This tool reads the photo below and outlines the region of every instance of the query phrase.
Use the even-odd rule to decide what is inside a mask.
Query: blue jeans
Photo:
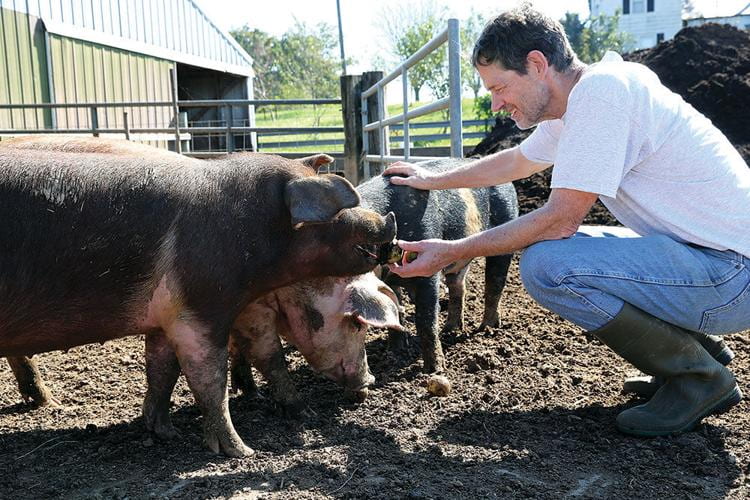
[[[750,329],[750,259],[733,251],[720,251],[678,242],[664,235],[639,237],[626,228],[595,226],[581,226],[578,233],[568,239],[539,242],[528,247],[521,256],[519,272],[528,293],[543,306],[589,331],[598,329],[613,319],[627,302],[656,317],[689,330],[718,335]]]

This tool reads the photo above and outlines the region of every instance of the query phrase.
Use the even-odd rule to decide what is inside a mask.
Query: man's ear
[[[549,63],[545,55],[540,50],[532,50],[527,54],[526,63],[527,73],[532,72],[534,76],[541,77],[545,76],[549,67]]]
[[[290,212],[292,224],[295,228],[306,223],[321,223],[332,222],[341,210],[358,206],[360,202],[359,195],[352,185],[345,179],[337,175],[331,174],[325,174],[296,179],[289,182],[286,187],[284,195],[286,204]]]

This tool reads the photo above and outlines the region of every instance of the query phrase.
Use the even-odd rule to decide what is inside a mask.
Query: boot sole
[[[626,434],[641,437],[655,437],[672,435],[690,431],[700,423],[706,417],[712,415],[717,415],[725,413],[740,402],[744,397],[738,385],[735,384],[734,388],[731,390],[711,407],[707,409],[694,419],[679,428],[666,430],[643,430],[627,428],[617,425],[618,430]]]

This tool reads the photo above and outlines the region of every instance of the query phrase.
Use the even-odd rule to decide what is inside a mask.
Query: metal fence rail
[[[449,109],[451,148],[451,157],[463,157],[461,122],[461,82],[459,20],[449,18],[447,28],[427,43],[389,74],[361,94],[364,161],[365,180],[371,176],[370,161],[381,164],[394,161],[431,159],[431,157],[410,157],[409,121],[414,118],[445,109]],[[412,110],[408,110],[408,70],[447,42],[448,49],[449,96]],[[385,114],[384,93],[385,86],[400,76],[402,80],[403,109],[402,114],[387,118]],[[403,122],[404,156],[389,155],[388,126]],[[376,93],[379,120],[368,124],[368,98]],[[379,143],[379,155],[370,155],[369,132],[376,132],[376,139]]]
[[[148,138],[140,140],[175,140],[175,151],[182,153],[182,143],[198,136],[224,136],[226,147],[223,152],[231,152],[235,150],[235,136],[249,134],[264,135],[319,134],[344,133],[344,127],[277,127],[237,126],[232,118],[232,108],[267,105],[341,105],[341,99],[291,99],[279,100],[257,99],[246,100],[232,99],[230,100],[195,100],[104,102],[66,103],[0,104],[0,110],[27,109],[89,109],[89,126],[73,128],[24,128],[0,129],[0,135],[49,134],[91,134],[95,136],[102,134],[114,134],[123,136],[130,141],[137,134],[151,134]],[[131,127],[127,109],[135,108],[169,108],[173,110],[171,122],[166,126],[164,124],[145,127]],[[223,108],[226,119],[217,121],[210,126],[191,126],[179,116],[180,109],[197,107],[206,108]],[[100,127],[99,111],[110,108],[123,108],[123,127]]]

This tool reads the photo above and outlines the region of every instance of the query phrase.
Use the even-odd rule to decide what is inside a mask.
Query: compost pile
[[[637,51],[623,56],[627,60],[642,63],[654,71],[668,88],[677,93],[712,121],[732,142],[746,161],[750,163],[750,69],[750,34],[728,25],[707,24],[702,26],[682,29],[672,40],[660,44],[654,48]],[[530,133],[516,128],[513,121],[506,117],[497,117],[494,128],[467,156],[483,156],[518,144]],[[541,206],[549,195],[549,182],[551,174],[549,170],[517,182],[521,212],[527,212]],[[612,224],[617,222],[598,201],[584,223],[591,224]]]

